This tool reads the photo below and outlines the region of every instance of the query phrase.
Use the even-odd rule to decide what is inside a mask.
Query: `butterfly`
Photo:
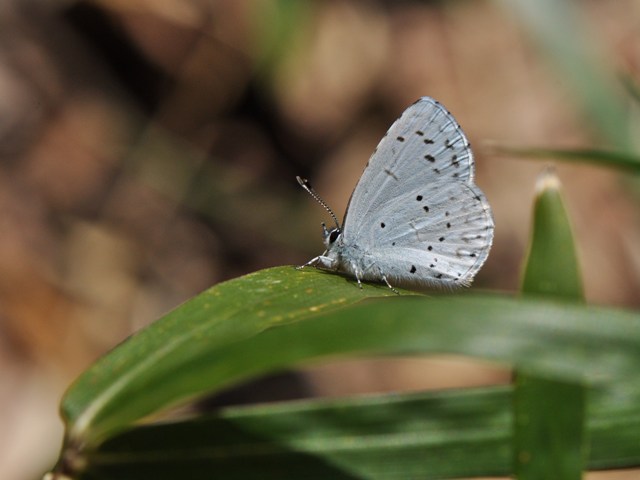
[[[362,281],[383,282],[395,292],[394,286],[411,287],[450,287],[469,286],[487,258],[493,241],[494,223],[490,206],[484,194],[474,182],[474,159],[469,142],[455,119],[443,105],[429,97],[422,97],[406,109],[390,128],[377,146],[351,196],[341,225],[333,211],[318,195],[307,180],[296,177],[301,186],[328,211],[335,223],[335,228],[329,229],[322,223],[325,252],[300,267],[312,266],[349,275],[356,279],[360,288]]]

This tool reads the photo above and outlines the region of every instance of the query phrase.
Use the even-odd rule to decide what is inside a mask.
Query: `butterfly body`
[[[351,275],[359,281],[384,281],[387,285],[441,287],[468,286],[486,259],[492,244],[494,225],[489,205],[483,193],[473,182],[474,162],[469,143],[453,116],[439,102],[424,96],[407,109],[391,127],[372,155],[350,199],[343,225],[331,230],[323,226],[326,251],[306,264]]]

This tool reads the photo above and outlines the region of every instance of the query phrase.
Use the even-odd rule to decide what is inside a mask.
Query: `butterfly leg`
[[[357,281],[359,288],[362,289],[363,287],[361,281],[361,274],[357,267],[355,263],[352,262],[351,265],[353,272],[354,275]]]
[[[334,263],[334,259],[328,257],[323,254],[315,257],[303,265],[295,267],[299,270],[309,266],[313,266],[325,269],[331,270],[335,269]]]
[[[399,294],[399,292],[391,285],[382,269],[379,265],[375,264],[370,265],[372,266],[370,267],[375,268],[378,270],[379,277],[382,279],[389,289],[393,291],[394,293]]]
[[[383,280],[388,287],[395,293],[399,295],[400,294],[389,282],[385,275],[381,272],[380,271]]]
[[[298,270],[300,270],[308,266],[316,266],[319,260],[319,256],[317,256],[312,259],[304,264],[294,267]]]

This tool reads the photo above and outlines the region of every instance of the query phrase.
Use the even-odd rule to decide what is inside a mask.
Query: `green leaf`
[[[586,465],[586,456],[587,448],[585,427],[586,415],[586,387],[568,382],[563,382],[525,373],[516,374],[514,402],[514,468],[518,479],[525,480],[547,478],[574,480],[582,479],[582,472]]]
[[[281,346],[272,352],[264,352],[269,358],[250,363],[233,349],[241,350],[248,340],[266,331],[348,306],[367,298],[395,295],[386,286],[364,285],[361,290],[346,278],[312,270],[298,271],[293,267],[281,267],[262,271],[219,284],[186,302],[147,328],[132,336],[89,368],[70,388],[63,400],[62,411],[69,427],[68,435],[73,442],[92,443],[110,432],[119,430],[147,415],[215,389],[219,389],[234,381],[281,366],[288,355],[280,355]]]
[[[488,470],[482,468],[483,461],[491,470],[496,463],[496,454],[503,469],[509,451],[505,444],[509,417],[508,408],[509,396],[502,391],[454,392],[400,396],[389,396],[333,401],[296,402],[278,406],[269,406],[227,410],[218,417],[187,424],[169,425],[138,429],[111,442],[89,459],[92,471],[86,477],[122,478],[130,470],[127,465],[130,459],[139,465],[144,478],[154,478],[169,466],[176,471],[189,471],[189,478],[208,478],[202,471],[216,472],[222,479],[276,479],[444,478],[455,472],[463,472],[468,475]],[[160,462],[146,465],[138,461],[145,457],[157,458]],[[199,433],[196,445],[191,436],[195,427]],[[462,454],[465,458],[464,462],[457,461]],[[469,452],[472,461],[466,461]],[[467,450],[473,445],[473,453]]]
[[[543,159],[550,158],[565,161],[587,162],[598,165],[617,168],[635,173],[640,173],[640,158],[637,154],[618,151],[591,149],[572,149],[568,150],[537,148],[524,148],[510,147],[499,145],[492,145],[492,150],[498,153],[514,155],[537,159]]]
[[[450,295],[430,298],[411,296],[367,301],[363,304],[353,305],[358,299],[391,294],[387,287],[366,285],[362,291],[350,280],[313,269],[298,271],[289,266],[262,271],[221,284],[194,298],[126,341],[87,370],[68,391],[63,400],[62,409],[67,425],[68,446],[90,449],[108,437],[146,416],[197,395],[221,389],[259,374],[332,355],[456,353],[500,361],[575,380],[584,378],[601,381],[617,377],[630,377],[634,382],[640,359],[640,315],[613,309],[590,308],[553,301],[520,299],[503,296]]]
[[[230,479],[371,479],[386,480],[411,478],[432,479],[503,475],[511,474],[511,417],[512,387],[504,387],[396,395],[369,396],[348,399],[299,401],[280,404],[227,408],[215,416],[172,423],[140,427],[113,438],[87,457],[88,469],[78,478],[159,479],[181,477],[197,480],[215,477]],[[627,389],[614,395],[591,395],[589,430],[593,446],[589,464],[592,468],[618,468],[640,464],[640,445],[636,439],[640,426],[640,391]]]
[[[262,271],[218,285],[189,301],[129,339],[94,364],[71,387],[63,399],[62,408],[67,426],[66,439],[59,470],[71,477],[91,467],[92,455],[103,442],[143,418],[198,395],[219,390],[263,373],[336,355],[415,354],[452,353],[489,359],[557,378],[606,384],[621,378],[629,388],[638,386],[637,370],[640,363],[640,315],[615,309],[588,307],[551,300],[516,298],[500,295],[395,296],[386,286],[365,285],[361,291],[352,280],[313,269],[296,270],[291,267],[280,267]],[[159,457],[143,457],[140,462],[157,461]]]
[[[587,448],[585,432],[587,388],[583,385],[546,378],[529,373],[525,370],[516,372],[514,403],[514,469],[519,480],[535,480],[543,478],[553,478],[559,480],[579,480],[582,476]],[[560,192],[560,182],[550,168],[542,174],[538,180],[536,200],[534,206],[532,236],[522,287],[522,293],[544,295],[580,302],[583,298],[582,284],[573,237]]]
[[[582,283],[573,236],[559,190],[559,179],[550,171],[546,171],[540,178],[538,182],[533,218],[532,237],[527,257],[522,286],[522,292],[530,294],[550,295],[558,298],[564,298],[569,300],[580,301],[583,297]]]

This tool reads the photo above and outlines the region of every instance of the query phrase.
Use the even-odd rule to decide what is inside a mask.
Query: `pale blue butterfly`
[[[408,108],[390,128],[376,148],[351,196],[342,226],[333,212],[311,187],[308,181],[297,177],[298,181],[331,215],[336,226],[329,230],[322,224],[326,251],[301,267],[311,265],[353,276],[361,287],[361,280],[383,282],[393,289],[392,285],[414,287],[448,287],[469,286],[487,258],[493,240],[494,224],[490,207],[485,195],[474,183],[474,161],[469,142],[454,118],[440,103],[430,97],[423,97]]]

